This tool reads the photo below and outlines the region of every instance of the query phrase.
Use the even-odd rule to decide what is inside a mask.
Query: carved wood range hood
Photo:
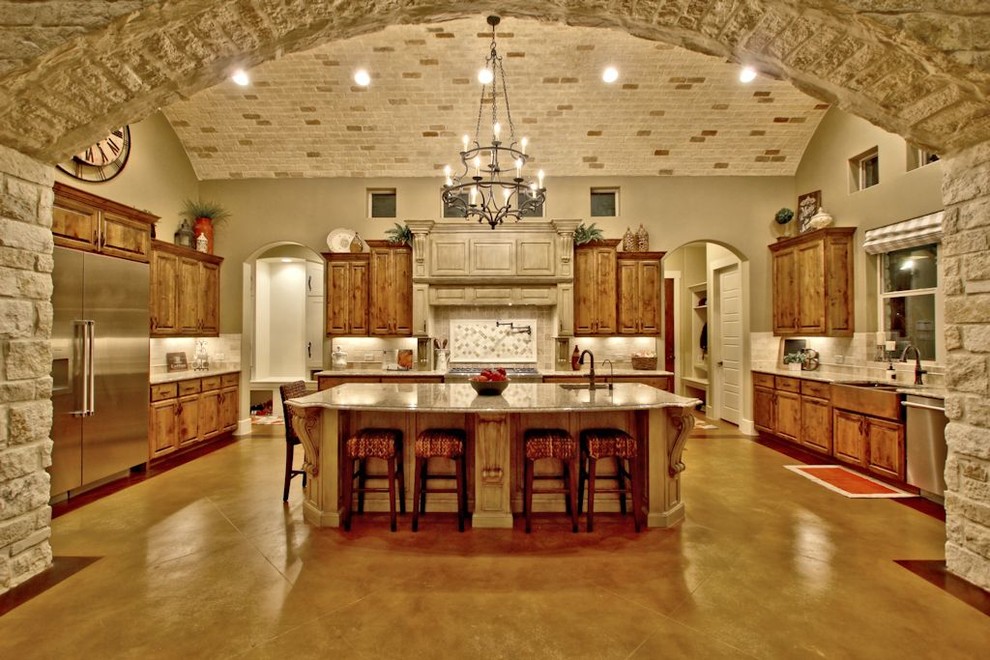
[[[413,233],[413,283],[414,317],[427,314],[429,306],[451,306],[522,305],[572,307],[573,283],[573,233],[580,220],[554,220],[550,222],[523,222],[509,228],[504,225],[493,231],[487,227],[411,220],[406,222]]]

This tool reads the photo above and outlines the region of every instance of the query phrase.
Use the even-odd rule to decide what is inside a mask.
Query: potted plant
[[[786,227],[794,218],[794,213],[790,208],[783,207],[777,211],[775,215],[775,220],[777,224],[784,228],[785,234],[787,230]]]
[[[582,245],[591,242],[601,240],[604,238],[602,230],[593,223],[589,226],[582,223],[574,230],[573,239],[575,245]]]
[[[404,244],[412,247],[413,234],[410,228],[406,225],[401,225],[396,222],[394,228],[386,230],[385,235],[388,242],[392,244],[400,245]]]
[[[229,212],[218,203],[207,201],[200,201],[187,199],[184,203],[182,215],[194,222],[193,232],[197,238],[202,235],[207,238],[207,253],[213,254],[214,224],[222,222],[230,216]]]
[[[803,363],[805,359],[805,355],[803,351],[799,351],[795,352],[784,354],[783,361],[789,371],[800,371]]]

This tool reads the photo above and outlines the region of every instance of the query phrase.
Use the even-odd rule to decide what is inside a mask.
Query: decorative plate
[[[338,253],[345,253],[350,252],[350,246],[356,235],[356,231],[345,228],[338,228],[331,231],[327,237],[327,245],[331,252]]]

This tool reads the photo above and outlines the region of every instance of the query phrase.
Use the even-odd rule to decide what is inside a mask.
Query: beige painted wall
[[[876,258],[868,256],[861,248],[866,230],[934,212],[942,208],[941,187],[942,167],[939,162],[907,172],[907,143],[900,136],[886,132],[857,117],[832,109],[826,115],[809,144],[795,177],[796,195],[821,189],[823,206],[834,217],[836,226],[859,226],[855,239],[858,247],[855,264],[856,330],[860,332],[877,330],[876,289]],[[848,160],[863,153],[874,147],[879,149],[880,183],[868,189],[850,193]],[[795,209],[796,197],[788,207]],[[763,329],[754,325],[754,330]]]
[[[130,157],[122,172],[108,182],[88,183],[77,180],[56,169],[55,179],[70,185],[139,209],[148,211],[161,218],[156,227],[158,239],[171,242],[180,222],[179,214],[185,199],[197,197],[199,184],[185,152],[171,126],[160,112],[140,122],[130,125],[132,144]]]

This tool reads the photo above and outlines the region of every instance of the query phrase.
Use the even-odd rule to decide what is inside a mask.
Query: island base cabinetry
[[[161,458],[225,435],[235,429],[237,425],[239,374],[233,373],[152,385],[150,391],[150,415],[149,456],[151,461]]]

